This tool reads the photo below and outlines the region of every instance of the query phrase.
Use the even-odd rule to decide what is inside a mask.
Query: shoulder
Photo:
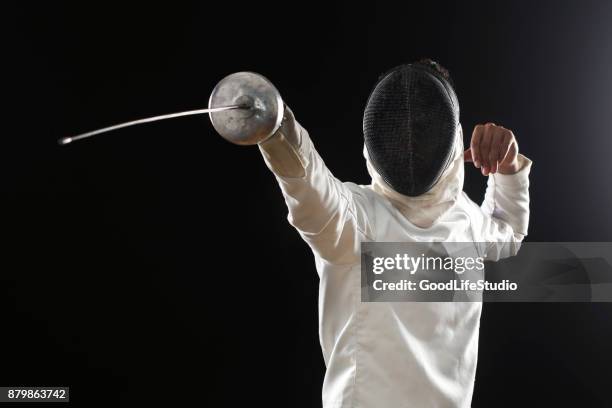
[[[373,190],[371,185],[361,185],[351,182],[344,182],[345,187],[351,196],[352,201],[358,206],[371,211],[379,207],[384,207],[389,201],[385,199],[379,194]]]
[[[385,206],[385,200],[368,185],[361,185],[351,182],[343,182],[344,190],[349,197],[347,197],[347,209],[351,216],[362,229],[362,232],[371,240],[375,235],[375,230],[374,225],[378,226],[377,219],[381,219],[380,212]]]

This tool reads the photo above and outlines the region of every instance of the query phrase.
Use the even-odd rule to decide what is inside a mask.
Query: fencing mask
[[[366,149],[372,165],[386,183],[398,193],[412,197],[424,194],[435,185],[453,158],[454,144],[459,125],[459,105],[453,87],[432,61],[403,65],[395,68],[383,75],[374,88],[368,99],[363,118],[363,129]]]

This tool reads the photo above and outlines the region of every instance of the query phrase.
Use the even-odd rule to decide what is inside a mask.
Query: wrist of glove
[[[284,117],[278,130],[270,137],[258,145],[265,159],[267,165],[277,176],[295,178],[300,178],[305,176],[305,171],[307,164],[306,158],[302,151],[302,132],[306,132],[298,123],[289,107],[285,104],[284,109]]]

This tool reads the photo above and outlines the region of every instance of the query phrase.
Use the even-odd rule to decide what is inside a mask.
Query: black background
[[[284,202],[256,148],[232,146],[215,134],[206,116],[185,118],[129,129],[65,147],[56,146],[57,138],[126,120],[206,106],[211,89],[225,74],[250,69],[270,77],[311,136],[337,178],[368,184],[362,149],[361,117],[367,94],[380,73],[397,64],[428,56],[448,67],[458,88],[466,137],[476,123],[492,121],[515,130],[521,151],[533,160],[530,241],[611,241],[612,174],[612,4],[605,2],[419,2],[273,3],[220,1],[193,3],[24,2],[3,6],[3,97],[5,103],[0,160],[4,240],[0,279],[0,385],[70,385],[73,406],[145,406],[158,401],[170,406],[319,406],[324,367],[317,337],[317,279],[311,253],[287,223]],[[561,406],[609,407],[612,361],[611,304],[486,304],[482,315],[479,363],[472,407]],[[476,202],[482,198],[486,179],[468,168],[465,189]]]

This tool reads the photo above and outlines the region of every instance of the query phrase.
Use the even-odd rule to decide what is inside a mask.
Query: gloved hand
[[[283,177],[290,177],[295,178],[304,176],[307,163],[307,159],[302,147],[302,132],[306,132],[295,119],[294,114],[286,104],[284,107],[284,117],[278,130],[270,137],[264,141],[258,144],[268,166],[276,175]]]

